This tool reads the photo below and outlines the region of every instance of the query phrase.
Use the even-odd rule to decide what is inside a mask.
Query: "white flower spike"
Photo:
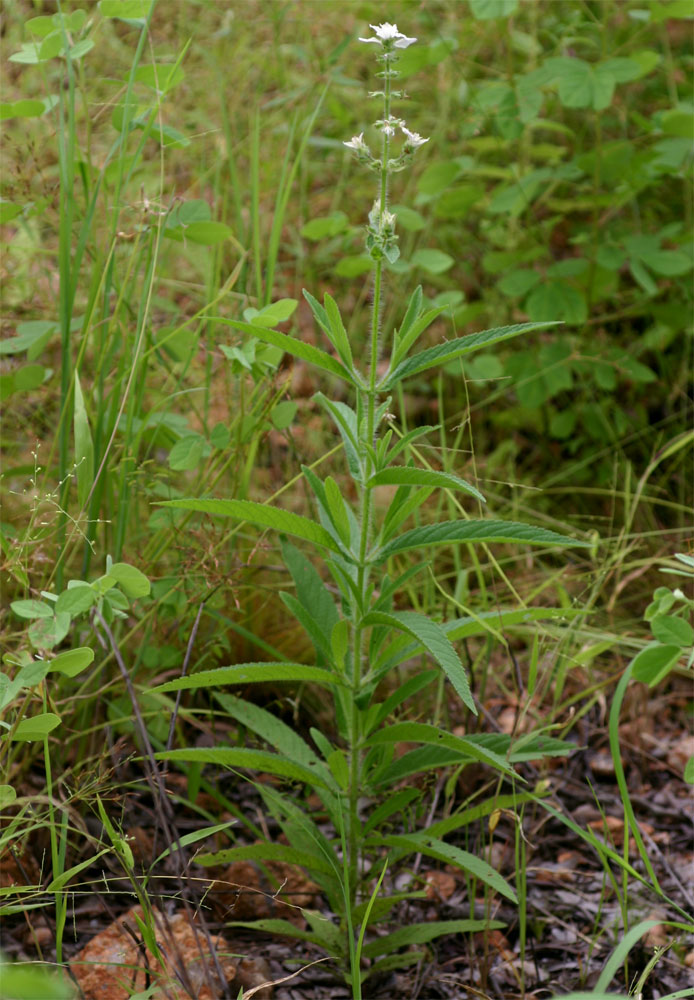
[[[386,22],[380,25],[369,25],[378,37],[362,38],[358,38],[361,42],[378,44],[387,48],[397,48],[404,49],[415,42],[418,39],[408,37],[399,31],[396,24],[392,24]]]
[[[405,126],[401,123],[400,128],[406,139],[406,145],[407,145],[414,149],[424,144],[429,141],[429,138],[424,138],[416,132],[412,132]]]

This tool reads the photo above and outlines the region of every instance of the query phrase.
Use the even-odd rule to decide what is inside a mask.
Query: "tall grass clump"
[[[388,209],[392,177],[407,169],[426,141],[394,111],[405,95],[395,88],[398,53],[417,42],[386,21],[361,40],[375,52],[379,88],[370,95],[382,108],[372,128],[379,144],[375,153],[362,132],[344,143],[375,177],[375,196],[366,221],[366,247],[372,264],[370,277],[371,319],[365,340],[352,332],[329,293],[321,303],[307,291],[303,292],[317,325],[333,350],[329,352],[271,328],[220,317],[214,319],[312,365],[326,381],[326,391],[315,396],[342,437],[350,489],[302,467],[318,516],[310,517],[255,501],[207,497],[167,501],[167,507],[245,522],[277,532],[295,591],[282,594],[283,603],[309,636],[316,653],[313,662],[252,662],[197,672],[151,689],[156,695],[211,687],[222,711],[259,737],[266,749],[233,746],[170,749],[157,754],[158,760],[212,765],[280,776],[316,795],[329,819],[331,834],[311,816],[306,800],[282,787],[259,786],[266,808],[284,832],[286,841],[239,845],[196,859],[209,865],[243,859],[279,860],[302,865],[322,889],[335,920],[307,911],[308,932],[284,920],[258,920],[253,927],[314,940],[339,963],[357,999],[366,976],[418,960],[422,952],[397,953],[401,946],[422,944],[441,934],[480,930],[497,924],[471,915],[469,919],[414,925],[382,936],[368,936],[370,925],[388,921],[393,905],[413,894],[388,890],[390,870],[408,855],[424,855],[457,866],[489,895],[517,901],[515,889],[486,862],[443,838],[465,821],[424,826],[406,821],[418,789],[400,786],[400,780],[446,764],[482,763],[503,780],[523,784],[513,765],[520,759],[564,750],[561,742],[527,737],[517,749],[506,735],[455,735],[440,725],[397,721],[403,703],[418,696],[443,675],[469,716],[478,710],[454,641],[486,630],[485,615],[442,622],[402,606],[404,590],[433,558],[431,548],[498,544],[581,546],[588,543],[528,524],[480,516],[485,500],[477,487],[454,473],[419,467],[409,457],[412,443],[432,428],[420,426],[402,434],[391,411],[393,393],[404,383],[445,363],[552,323],[520,323],[453,338],[416,352],[415,345],[444,308],[424,309],[422,287],[412,290],[396,330],[382,328],[387,264],[399,259],[396,216]],[[336,739],[313,727],[310,742],[266,709],[221,689],[264,682],[319,685],[330,705]],[[407,526],[435,490],[445,490],[455,499],[456,519]],[[387,675],[416,655],[427,657],[430,667],[412,673],[383,701],[378,697]],[[518,618],[517,610],[494,611],[495,628]],[[390,488],[390,500],[383,511],[376,503],[377,489]],[[288,539],[297,539],[314,552],[319,565]],[[476,516],[468,516],[458,497],[476,504]],[[405,832],[393,833],[388,823],[398,816]],[[395,753],[402,742],[416,745],[403,757]]]

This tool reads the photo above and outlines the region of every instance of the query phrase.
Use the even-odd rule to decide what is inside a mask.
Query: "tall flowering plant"
[[[413,290],[399,326],[389,335],[380,329],[384,269],[399,257],[395,215],[388,209],[389,177],[407,168],[426,140],[393,113],[392,102],[404,95],[393,88],[398,53],[417,41],[385,22],[360,41],[376,48],[382,115],[374,124],[381,148],[374,154],[361,132],[344,143],[360,162],[378,175],[377,191],[366,225],[366,246],[373,262],[371,319],[366,371],[355,362],[351,339],[335,300],[327,293],[322,303],[304,291],[317,325],[333,349],[331,353],[273,329],[219,317],[219,321],[314,365],[326,378],[343,382],[352,405],[318,392],[316,397],[341,436],[356,503],[349,503],[333,477],[322,479],[308,467],[303,471],[317,505],[318,520],[263,503],[231,499],[189,499],[170,501],[169,506],[243,521],[279,532],[283,556],[294,583],[294,591],[281,597],[311,639],[315,650],[314,663],[247,663],[194,673],[154,689],[161,693],[209,687],[226,713],[258,738],[262,747],[181,748],[159,754],[159,758],[274,774],[305,787],[311,799],[263,784],[259,786],[269,812],[285,834],[286,843],[242,844],[195,859],[205,865],[242,859],[279,860],[303,866],[322,889],[328,914],[305,911],[308,932],[282,920],[257,921],[254,927],[314,940],[341,964],[356,999],[361,997],[364,978],[415,960],[418,952],[397,953],[402,946],[426,942],[438,934],[482,929],[489,924],[478,919],[409,925],[406,931],[368,937],[369,926],[388,921],[392,907],[404,897],[391,889],[388,874],[407,855],[423,855],[456,866],[492,893],[515,901],[514,888],[492,867],[444,837],[456,831],[456,822],[422,827],[417,808],[420,791],[403,780],[435,768],[481,762],[500,775],[515,778],[514,762],[546,752],[551,740],[534,747],[527,740],[519,757],[506,735],[455,735],[434,724],[400,721],[400,707],[422,693],[444,671],[451,691],[471,714],[478,710],[454,642],[462,637],[485,632],[485,613],[442,623],[402,607],[400,593],[428,563],[423,554],[440,545],[505,543],[573,546],[587,544],[529,524],[479,517],[406,526],[435,489],[445,489],[485,503],[478,488],[454,473],[420,468],[407,459],[411,442],[432,428],[418,428],[399,436],[390,413],[392,391],[403,381],[458,358],[550,323],[523,323],[457,337],[415,352],[415,345],[443,309],[426,307],[422,287]],[[312,728],[310,742],[268,711],[223,689],[263,682],[312,683],[326,690],[335,721],[330,735]],[[417,657],[430,665],[415,670],[393,691],[387,687],[388,674]],[[332,582],[325,577],[289,537],[313,548]],[[377,509],[374,491],[381,486],[395,487],[386,510]],[[495,629],[518,619],[518,610],[492,612]],[[328,821],[320,821],[308,807],[317,795]],[[394,751],[403,741],[416,747],[400,757]]]

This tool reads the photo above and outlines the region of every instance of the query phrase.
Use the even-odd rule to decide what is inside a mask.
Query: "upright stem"
[[[362,684],[362,669],[365,652],[365,629],[358,623],[354,632],[354,646],[350,740],[349,822],[348,837],[349,843],[350,905],[356,904],[359,877],[360,823],[358,812],[358,801],[362,785],[362,738],[361,715],[357,700]],[[366,412],[366,427],[365,442],[373,446],[376,431],[375,422],[377,391],[379,334],[382,290],[383,258],[375,260],[373,302],[370,345],[370,365],[368,390],[362,390],[358,408],[360,413]],[[369,574],[367,560],[371,531],[372,512],[371,505],[371,488],[366,482],[374,470],[366,448],[362,448],[364,480],[360,487],[360,511],[361,519],[357,587],[360,599],[355,612],[360,619],[367,613]],[[388,128],[384,127],[383,131],[380,179],[380,213],[387,211],[387,186],[389,145],[390,139]],[[390,113],[390,57],[385,53],[384,96],[384,122],[388,121]]]

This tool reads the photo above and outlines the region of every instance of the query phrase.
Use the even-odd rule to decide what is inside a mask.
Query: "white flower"
[[[416,132],[411,132],[403,123],[399,126],[406,139],[406,144],[413,148],[416,148],[429,141],[429,138],[424,138]]]
[[[344,141],[343,144],[348,147],[356,151],[362,151],[367,149],[366,145],[363,140],[363,132],[356,136],[353,136],[350,141]]]
[[[362,42],[379,44],[384,47],[384,43],[393,43],[386,46],[388,48],[392,47],[405,49],[416,41],[416,38],[410,38],[398,31],[397,25],[386,22],[380,25],[369,25],[378,37],[364,38],[358,38]]]
[[[391,136],[395,134],[395,128],[404,126],[404,122],[400,119],[392,115],[391,115],[386,119],[382,119],[375,122],[375,126],[381,129],[386,135]]]

